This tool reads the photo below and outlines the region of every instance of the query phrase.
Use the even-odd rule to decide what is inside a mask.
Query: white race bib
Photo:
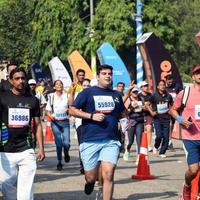
[[[163,114],[168,112],[168,106],[167,102],[163,104],[157,104],[157,110],[158,114]]]
[[[16,128],[21,128],[27,125],[29,125],[30,119],[30,113],[29,109],[25,108],[9,108],[8,113],[8,123],[9,127]]]
[[[67,113],[63,112],[56,112],[55,114],[54,112],[55,119],[58,120],[64,120],[68,118],[68,117]]]
[[[200,105],[195,105],[195,120],[200,120]]]
[[[115,104],[112,96],[94,96],[95,108],[96,112],[105,113],[109,113],[113,111],[115,107]]]
[[[135,108],[134,107],[135,112],[141,112],[142,110],[142,101],[136,101],[136,102],[138,106]],[[134,104],[134,102],[131,103]]]

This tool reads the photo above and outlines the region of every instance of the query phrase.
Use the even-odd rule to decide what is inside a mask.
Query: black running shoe
[[[67,164],[70,160],[69,151],[70,150],[64,150],[64,159]]]
[[[93,192],[94,188],[95,182],[93,183],[86,183],[85,186],[85,190],[84,188],[85,194],[89,195]]]
[[[60,171],[64,168],[63,167],[62,163],[58,163],[57,166],[57,170]]]

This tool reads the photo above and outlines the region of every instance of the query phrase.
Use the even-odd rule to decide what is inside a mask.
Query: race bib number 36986
[[[115,103],[112,96],[94,96],[95,108],[96,112],[107,113],[109,113],[113,111],[115,107]]]
[[[9,127],[14,128],[20,128],[25,126],[29,124],[30,118],[30,113],[29,109],[23,108],[9,108],[8,115],[8,123]]]

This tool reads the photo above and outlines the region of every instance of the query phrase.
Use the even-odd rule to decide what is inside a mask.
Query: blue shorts
[[[83,163],[84,169],[85,171],[89,171],[93,169],[98,165],[99,161],[101,161],[108,162],[114,165],[116,165],[119,157],[120,147],[121,145],[119,141],[111,140],[98,140],[96,141],[84,142],[81,144],[80,145],[80,151],[81,159]]]
[[[188,165],[194,164],[195,163],[199,163],[200,159],[200,140],[183,140],[184,149],[185,151]]]

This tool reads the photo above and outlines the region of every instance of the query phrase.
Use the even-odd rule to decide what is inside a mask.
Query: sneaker
[[[164,154],[159,154],[159,157],[164,158],[166,158],[166,155]]]
[[[172,151],[176,151],[175,150],[173,146],[172,141],[168,146],[168,150]]]
[[[153,154],[156,155],[157,154],[157,150],[154,146],[153,148]]]
[[[95,182],[93,183],[89,183],[89,182],[85,184],[85,189],[84,187],[85,194],[89,195],[93,192],[94,188]]]
[[[57,170],[60,171],[64,168],[63,167],[62,163],[59,162],[57,165]]]
[[[183,200],[191,200],[191,186],[188,186],[185,184],[184,183],[182,192],[181,196]]]
[[[70,160],[69,151],[70,150],[64,150],[64,159],[67,164]]]
[[[130,157],[130,153],[128,151],[125,151],[124,155],[123,153],[123,157],[124,161],[129,161]]]
[[[148,152],[152,152],[152,150],[153,150],[151,146],[148,147]]]
[[[96,199],[94,200],[103,200],[103,195],[102,190],[99,190],[96,194]]]

